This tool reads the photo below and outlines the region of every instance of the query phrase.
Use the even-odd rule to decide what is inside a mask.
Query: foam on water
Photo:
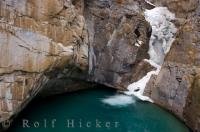
[[[101,100],[103,103],[113,106],[117,106],[121,107],[129,105],[135,103],[135,99],[133,97],[126,95],[118,94],[120,95],[117,95],[111,96]]]

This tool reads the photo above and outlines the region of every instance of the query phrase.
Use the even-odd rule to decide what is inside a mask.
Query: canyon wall
[[[89,52],[89,72],[90,80],[92,81],[122,90],[127,88],[130,83],[138,80],[146,74],[149,70],[153,69],[151,65],[143,60],[149,58],[148,52],[149,46],[149,39],[151,35],[151,29],[150,25],[141,14],[142,10],[138,1],[112,1],[106,0],[102,1],[86,0],[85,3],[85,13],[84,15],[86,20],[87,26],[89,33],[89,41],[90,45]]]
[[[87,70],[88,43],[87,38],[87,32],[85,26],[85,21],[83,17],[81,8],[76,8],[70,1],[62,0],[1,0],[0,3],[0,72],[0,123],[14,116],[26,106],[26,105],[42,88],[50,80],[54,78],[60,78],[58,72],[61,71],[68,73],[67,69],[79,67],[82,70]],[[74,82],[72,81],[67,84],[74,84]],[[73,73],[73,69],[69,72]]]
[[[200,130],[200,92],[199,94],[200,88],[199,82],[200,66],[200,16],[200,8],[198,0],[185,0],[187,1],[179,0],[170,0],[166,1],[162,0],[152,0],[153,3],[159,6],[167,6],[171,11],[175,13],[177,18],[174,22],[178,30],[177,35],[176,33],[176,38],[172,46],[170,51],[166,57],[164,63],[158,76],[153,76],[150,81],[145,91],[145,95],[149,96],[158,104],[167,109],[171,111],[180,118],[195,131],[199,132]]]
[[[55,94],[87,88],[90,86],[87,82],[94,82],[118,89],[122,90],[126,90],[127,86],[133,82],[137,81],[154,68],[143,59],[149,59],[149,41],[151,34],[151,26],[145,19],[143,10],[155,8],[153,4],[139,0],[46,0],[1,0],[0,3],[0,100],[0,122],[11,119],[26,106],[30,100],[39,94],[44,95]],[[200,71],[199,67],[200,61],[200,24],[200,8],[198,0],[151,0],[151,2],[157,6],[167,6],[170,10],[176,14],[177,19],[173,22],[176,26],[178,30],[175,41],[165,59],[164,63],[158,76],[152,76],[145,90],[145,94],[153,99],[155,103],[171,111],[184,121],[195,131],[200,131]]]
[[[3,122],[14,117],[24,108],[29,101],[37,95],[49,95],[72,91],[90,87],[85,81],[95,82],[119,89],[125,89],[130,81],[134,81],[139,79],[146,74],[146,72],[154,68],[142,59],[148,58],[148,43],[151,32],[151,28],[149,24],[141,14],[142,8],[140,7],[141,3],[137,1],[99,1],[87,0],[85,1],[79,0],[3,0],[0,3],[0,53],[1,57],[0,64],[0,122]]]

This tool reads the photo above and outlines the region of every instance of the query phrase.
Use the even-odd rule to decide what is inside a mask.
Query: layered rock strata
[[[60,0],[1,0],[0,3],[0,76],[0,122],[3,122],[16,114],[23,109],[23,108],[42,88],[49,80],[58,76],[57,71],[63,70],[67,66],[73,66],[85,70],[87,69],[87,52],[88,48],[87,43],[87,33],[85,27],[85,22],[80,9],[75,7],[70,1]]]

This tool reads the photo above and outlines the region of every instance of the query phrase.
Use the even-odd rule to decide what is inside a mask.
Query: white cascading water
[[[150,79],[152,75],[158,75],[159,72],[165,56],[169,51],[172,44],[173,43],[175,34],[177,30],[175,26],[171,21],[175,19],[175,15],[169,11],[166,7],[157,7],[151,10],[147,10],[143,13],[145,14],[145,19],[149,22],[152,27],[152,33],[149,44],[149,50],[148,52],[150,56],[150,60],[144,60],[150,63],[152,66],[156,68],[156,70],[151,71],[147,73],[148,74],[138,81],[133,83],[128,86],[128,91],[124,92],[125,94],[129,95],[133,95],[140,99],[144,101],[148,101],[153,102],[149,97],[143,95],[146,85]]]
[[[145,10],[144,15],[145,13],[145,18],[150,24],[152,28],[152,33],[149,44],[149,50],[148,52],[150,56],[150,59],[145,59],[149,64],[156,68],[157,69],[149,72],[142,78],[136,82],[134,82],[127,87],[128,91],[123,92],[130,97],[126,97],[121,95],[117,95],[106,98],[102,100],[102,102],[113,106],[125,106],[131,103],[135,103],[134,98],[130,98],[131,96],[129,95],[133,95],[142,100],[145,101],[153,102],[153,100],[148,97],[143,95],[146,85],[149,81],[152,75],[158,75],[159,72],[161,68],[161,66],[164,60],[165,55],[169,52],[171,46],[174,40],[175,35],[177,30],[175,26],[175,25],[170,21],[175,20],[175,15],[169,11],[166,7],[156,7],[153,9],[149,10]]]

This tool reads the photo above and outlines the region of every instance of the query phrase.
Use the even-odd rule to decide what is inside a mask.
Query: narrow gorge
[[[91,100],[95,99],[95,94],[103,98],[102,102],[109,105],[123,105],[135,103],[135,97],[143,101],[151,102],[172,113],[186,124],[193,132],[200,132],[200,0],[124,0],[1,0],[0,3],[0,111],[0,131],[7,130],[6,124],[14,121],[19,114],[33,99],[58,95],[100,86],[112,88],[117,90],[116,95],[110,96],[112,92],[87,92]],[[164,119],[175,122],[167,117],[163,116]],[[144,107],[139,102],[138,109]],[[146,105],[150,110],[154,110],[150,105]],[[70,100],[76,100],[68,94]],[[87,98],[86,94],[82,94],[83,97]],[[94,105],[99,108],[99,112],[102,107]],[[159,113],[160,111],[156,106],[155,108]],[[102,95],[108,95],[107,98]],[[89,103],[94,104],[86,99]]]

